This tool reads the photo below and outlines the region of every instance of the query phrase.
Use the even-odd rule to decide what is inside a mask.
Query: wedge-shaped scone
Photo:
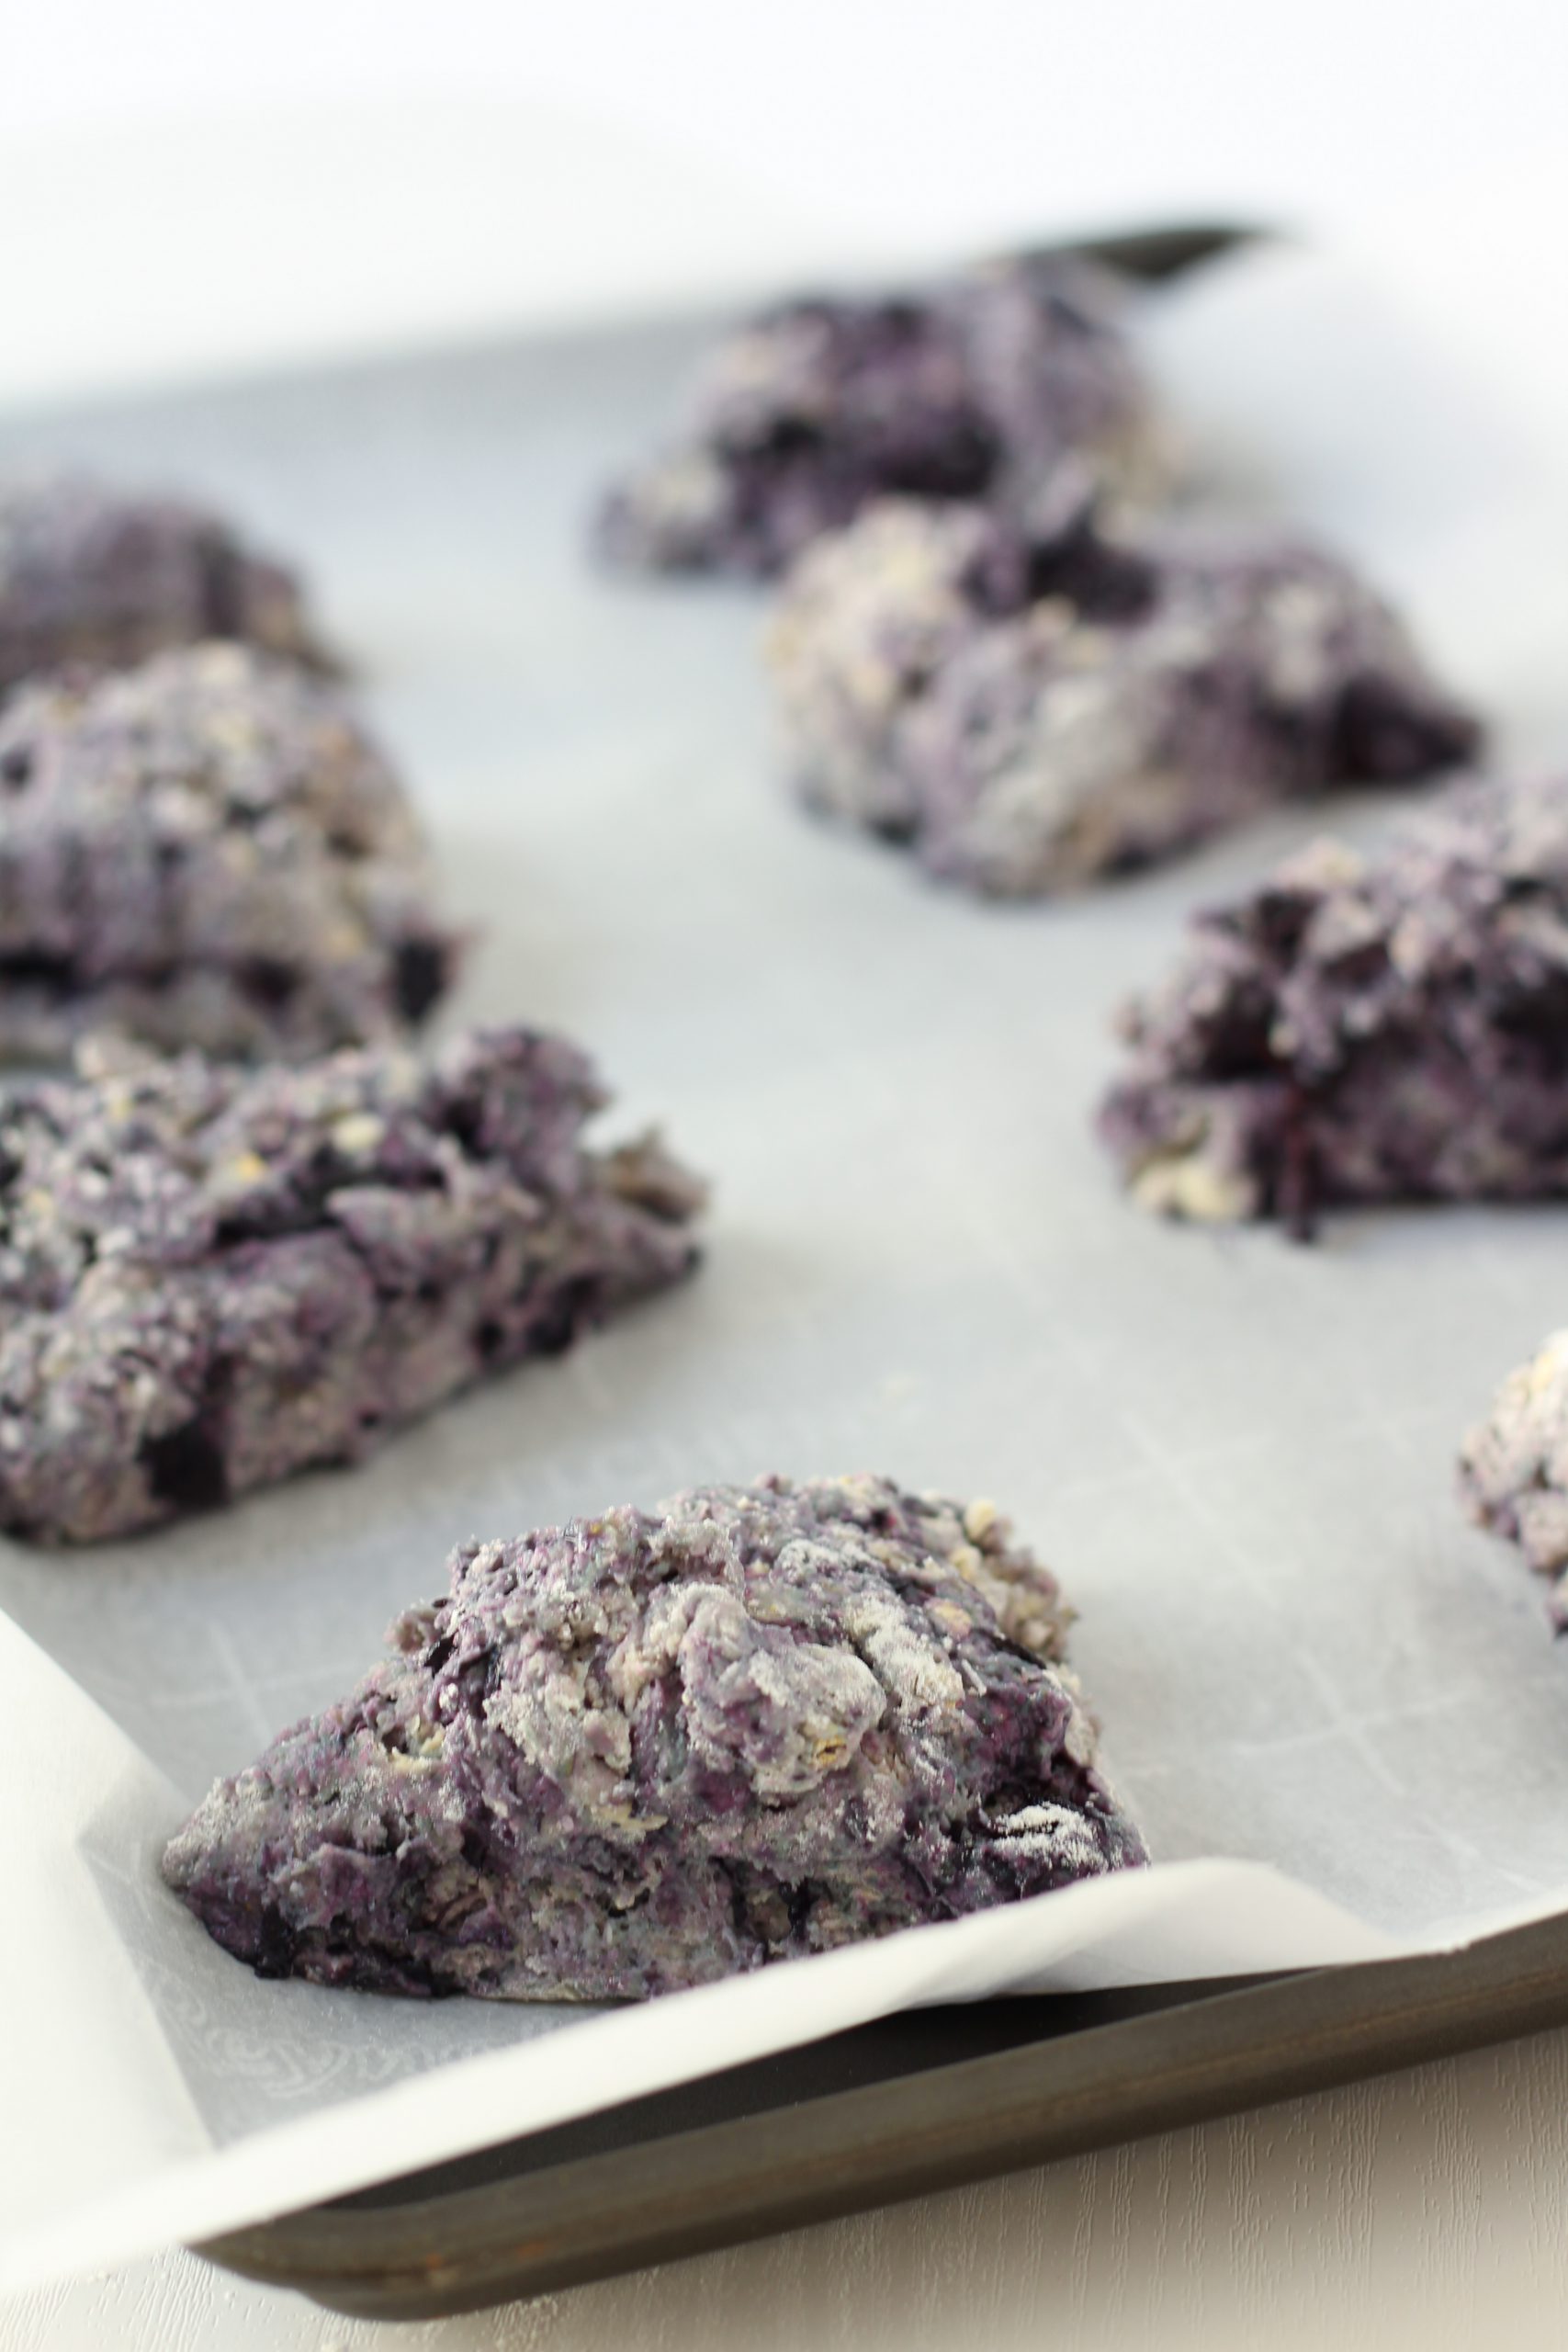
[[[1549,1337],[1536,1356],[1506,1378],[1487,1417],[1465,1439],[1460,1460],[1461,1497],[1470,1516],[1478,1523],[1517,1544],[1532,1570],[1553,1580],[1548,1612],[1555,1632],[1568,1632],[1568,1330]]]
[[[1370,859],[1326,840],[1282,865],[1254,895],[1197,917],[1173,975],[1127,1014],[1133,1066],[1104,1104],[1100,1125],[1136,1199],[1150,1209],[1217,1221],[1274,1216],[1303,1227],[1327,1204],[1424,1199],[1520,1199],[1568,1193],[1568,785],[1476,782],[1444,794]]]
[[[424,838],[399,778],[338,690],[244,646],[211,643],[160,655],[135,670],[20,688],[0,712],[0,1057],[65,1060],[75,1039],[105,1027],[165,1048],[291,1057],[396,1035],[430,1012],[456,966],[456,937],[439,915]]]
[[[1134,537],[1102,533],[1082,479],[1062,476],[1027,525],[967,507],[886,503],[801,560],[782,594],[769,644],[794,779],[807,803],[908,844],[931,874],[993,895],[1049,895],[1166,857],[1279,802],[1354,783],[1408,782],[1453,764],[1477,743],[1476,725],[1431,679],[1391,611],[1340,561],[1278,533],[1213,537],[1171,526]]]
[[[22,480],[0,486],[0,688],[65,665],[100,669],[133,665],[161,650],[209,639],[240,639],[279,656],[318,666],[326,661],[293,573],[248,548],[221,516],[179,499],[118,492],[85,476]]]
[[[396,1048],[347,1051],[309,1065],[246,1072],[196,1057],[138,1064],[82,1081],[41,1081],[0,1101],[0,1524],[38,1539],[84,1541],[124,1534],[323,1464],[354,1460],[379,1436],[483,1375],[534,1353],[555,1353],[619,1303],[673,1281],[694,1263],[689,1224],[702,1189],[649,1141],[604,1154],[583,1148],[583,1121],[604,1102],[587,1061],[570,1046],[519,1028],[461,1035],[428,1065]]]
[[[448,1595],[393,1626],[389,1656],[345,1701],[284,1735],[254,1768],[217,1786],[165,1852],[164,1875],[214,1937],[262,1973],[391,1992],[520,1998],[608,1998],[657,1993],[1042,1892],[1145,1859],[1141,1838],[1096,1768],[1096,1733],[1060,1657],[1066,1615],[1055,1579],[1017,1547],[991,1508],[910,1495],[877,1477],[792,1482],[780,1477],[686,1493],[650,1515],[630,1508],[453,1554]]]
[[[993,262],[908,296],[815,299],[786,303],[754,319],[717,346],[693,391],[685,441],[611,495],[601,521],[606,551],[622,561],[671,570],[774,573],[820,534],[842,527],[873,498],[898,492],[934,501],[976,498],[1015,509],[1033,495],[1065,458],[1075,458],[1114,492],[1137,502],[1163,489],[1171,466],[1168,436],[1122,327],[1126,288],[1111,274],[1070,258],[1021,256]]]

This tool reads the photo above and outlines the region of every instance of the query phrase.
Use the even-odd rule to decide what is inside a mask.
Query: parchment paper
[[[608,1130],[654,1116],[716,1185],[707,1266],[697,1281],[580,1348],[454,1406],[352,1475],[322,1476],[139,1544],[57,1557],[0,1546],[0,1657],[10,1735],[0,1805],[6,1885],[0,2132],[0,2286],[219,2230],[919,2000],[1350,1960],[1461,1939],[1506,1916],[1568,1905],[1568,1668],[1522,1566],[1461,1523],[1450,1496],[1454,1445],[1502,1375],[1568,1308],[1568,1210],[1340,1216],[1310,1251],[1265,1231],[1214,1236],[1152,1225],[1123,1204],[1089,1131],[1118,999],[1170,956],[1184,909],[1240,885],[1323,818],[1280,818],[1165,874],[1052,909],[987,909],[922,885],[907,859],[803,820],[777,791],[751,594],[606,582],[581,560],[581,516],[595,482],[653,433],[702,333],[674,327],[195,396],[6,430],[0,459],[51,454],[212,492],[307,555],[381,728],[419,786],[459,907],[484,933],[456,1015],[529,1015],[586,1041],[620,1094]],[[610,2012],[378,2001],[257,1981],[215,1949],[158,1884],[157,1848],[211,1779],[360,1675],[400,1607],[439,1589],[452,1542],[767,1469],[885,1468],[913,1484],[994,1497],[1058,1569],[1083,1613],[1073,1645],[1118,1777],[1161,1858],[1156,1871],[645,2007]],[[1405,596],[1452,668],[1503,709],[1515,749],[1565,752],[1563,500],[1502,410],[1330,266],[1279,255],[1233,266],[1169,301],[1148,329],[1216,498],[1308,508]],[[1367,836],[1389,808],[1341,804],[1332,820]]]

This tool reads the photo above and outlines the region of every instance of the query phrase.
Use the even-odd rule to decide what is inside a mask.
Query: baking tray
[[[1268,1978],[1015,1999],[912,2011],[196,2247],[222,2267],[355,2316],[387,2319],[429,2318],[548,2291],[1085,2152],[1568,2022],[1568,1920],[1551,1919],[1485,1939],[1461,1952]]]
[[[1568,2021],[1568,1923],[1551,1920],[1449,1954],[1272,1978],[1017,1999],[910,2012],[203,2244],[208,2258],[349,2313],[423,2317],[545,2290],[945,2187]],[[408,605],[380,584],[405,548],[435,567],[421,586],[421,609],[440,610],[452,646],[484,638],[494,566],[480,593],[433,529],[446,467],[466,500],[528,496],[558,530],[551,468],[575,481],[602,388],[626,457],[650,436],[627,422],[655,412],[706,332],[703,322],[676,322],[585,337],[425,357],[31,423],[0,433],[0,455],[80,457],[131,478],[205,479],[289,543],[324,546],[328,611],[355,614],[373,647],[371,684],[416,743],[452,741],[464,660],[448,662],[440,699],[428,699],[416,660],[399,672]],[[700,589],[627,587],[614,594],[641,600],[635,634],[621,627],[618,658],[659,665],[665,643],[694,636],[695,594],[715,677],[750,662],[755,605]],[[1252,232],[1198,224],[1104,240],[1092,249],[1153,279],[1174,277]],[[556,721],[550,663],[558,641],[596,693],[599,617],[569,610],[560,639],[540,637],[529,722],[538,745]],[[508,763],[485,757],[469,780],[488,816],[514,788]],[[544,455],[509,479],[501,452],[528,434],[543,435]],[[168,1725],[159,1761],[184,1770],[181,1725]],[[39,1587],[34,1628],[47,1638],[52,1599]],[[471,691],[482,702],[494,674],[477,663]],[[373,463],[342,463],[369,436]],[[391,524],[364,503],[399,501]],[[547,955],[560,942],[535,908]],[[1539,1606],[1519,1578],[1518,1611]],[[592,1046],[592,1017],[570,1023]],[[853,854],[822,842],[825,861]]]
[[[969,2183],[1568,2023],[1568,1920],[1552,1919],[1488,1939],[1461,1952],[1342,1969],[934,2007],[909,2012],[436,2166],[194,2248],[215,2264],[267,2285],[293,2288],[331,2310],[367,2319],[414,2320],[492,2306]],[[1082,248],[1147,282],[1166,282],[1259,235],[1237,225],[1197,223],[1108,236]]]

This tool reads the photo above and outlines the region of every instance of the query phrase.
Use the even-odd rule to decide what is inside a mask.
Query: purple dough
[[[449,1597],[407,1613],[389,1635],[392,1655],[340,1703],[283,1735],[254,1767],[216,1786],[165,1853],[164,1875],[218,1941],[264,1974],[405,1994],[596,1999],[650,1995],[1045,1891],[1146,1859],[1140,1836],[1097,1770],[1095,1729],[1060,1658],[1066,1617],[1057,1587],[985,1503],[963,1507],[869,1477],[794,1483],[777,1476],[685,1494],[651,1515],[628,1507],[504,1542],[465,1544],[451,1555]]]
[[[1470,1516],[1478,1523],[1517,1544],[1531,1569],[1554,1580],[1548,1612],[1555,1632],[1568,1632],[1568,1331],[1558,1331],[1548,1340],[1533,1360],[1508,1375],[1487,1417],[1465,1440],[1460,1461],[1461,1497]]]
[[[688,1227],[702,1189],[649,1140],[604,1154],[583,1148],[579,1131],[603,1100],[586,1060],[570,1045],[512,1027],[461,1035],[428,1065],[399,1049],[347,1051],[306,1066],[245,1071],[188,1055],[168,1063],[135,1059],[81,1080],[38,1080],[0,1099],[0,1524],[41,1540],[83,1542],[124,1534],[283,1478],[310,1464],[354,1460],[378,1437],[484,1375],[535,1353],[555,1353],[616,1305],[676,1280],[695,1262]]]
[[[63,665],[96,669],[128,666],[164,649],[215,638],[242,639],[275,654],[318,666],[330,666],[303,606],[299,586],[289,571],[247,548],[220,516],[178,500],[117,493],[88,479],[68,477],[15,483],[0,490],[0,689]]]
[[[788,303],[750,322],[715,350],[691,402],[687,442],[611,494],[601,521],[604,547],[619,561],[663,569],[775,573],[816,537],[848,524],[871,498],[898,492],[936,500],[986,498],[1011,507],[1030,501],[1065,458],[1076,457],[1112,491],[1140,500],[1163,489],[1170,467],[1165,435],[1120,326],[1123,289],[1109,273],[1071,258],[1027,256],[998,261],[905,299],[822,299]]]
[[[1141,1204],[1176,1215],[1220,1220],[1276,1216],[1304,1228],[1319,1204],[1408,1199],[1521,1199],[1568,1193],[1568,788],[1562,783],[1469,782],[1444,795],[1371,861],[1329,840],[1284,865],[1252,896],[1198,917],[1174,975],[1126,1016],[1134,1064],[1103,1109],[1102,1131]]]
[[[795,776],[807,803],[908,843],[931,874],[996,896],[1051,894],[1168,855],[1276,802],[1352,782],[1409,781],[1452,763],[1476,748],[1477,727],[1430,679],[1395,618],[1347,567],[1311,547],[1270,534],[1213,541],[1174,528],[1133,538],[1103,533],[1082,480],[1060,474],[1028,529],[972,506],[886,502],[806,554],[784,586],[772,631],[771,654]]]
[[[437,915],[424,839],[398,777],[336,689],[244,646],[209,643],[95,679],[64,677],[17,690],[0,711],[0,1057],[59,1061],[91,1030],[116,1030],[162,1047],[291,1057],[396,1035],[426,1014],[452,978],[457,942]]]

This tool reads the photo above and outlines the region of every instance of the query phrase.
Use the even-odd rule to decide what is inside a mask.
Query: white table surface
[[[180,2254],[0,2307],[0,2352],[1237,2352],[1267,2343],[1273,2352],[1499,2346],[1521,2352],[1562,2345],[1568,2298],[1568,2032],[1547,2035],[747,2247],[466,2318],[406,2326],[341,2320],[296,2298],[254,2288]]]

